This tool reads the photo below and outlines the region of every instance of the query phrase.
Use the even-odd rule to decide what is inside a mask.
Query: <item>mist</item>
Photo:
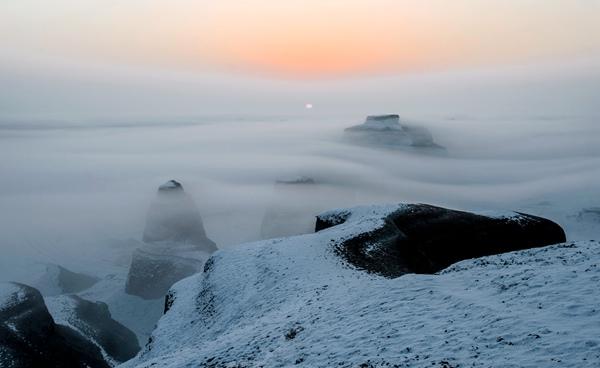
[[[525,211],[549,217],[565,227],[570,238],[591,236],[598,224],[570,221],[584,208],[599,206],[600,154],[595,97],[600,93],[598,72],[592,63],[542,68],[518,67],[496,71],[477,71],[325,81],[305,81],[219,77],[201,78],[182,75],[133,73],[120,80],[117,69],[90,77],[76,70],[69,76],[37,70],[35,74],[3,73],[2,122],[0,126],[2,189],[0,196],[0,230],[3,234],[1,278],[27,281],[33,270],[23,265],[50,262],[101,273],[105,263],[112,263],[111,252],[125,239],[140,239],[146,212],[158,186],[169,179],[179,180],[198,204],[209,236],[222,248],[261,238],[260,229],[265,212],[274,205],[303,208],[310,221],[319,211],[362,204],[396,202],[422,202],[470,210],[492,209]],[[426,126],[446,151],[436,154],[358,146],[343,139],[343,128],[362,122],[367,114],[399,113],[402,120]],[[273,183],[303,176],[313,178],[319,185],[311,193],[281,195]],[[305,109],[304,103],[314,103],[314,109]]]

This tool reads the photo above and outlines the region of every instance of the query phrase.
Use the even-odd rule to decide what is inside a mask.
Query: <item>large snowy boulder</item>
[[[104,359],[99,348],[72,328],[55,323],[46,306],[40,292],[33,288],[22,284],[10,283],[1,283],[0,288],[0,366],[8,368],[51,367],[77,367],[106,368],[110,366]]]
[[[251,243],[217,251],[206,264],[204,272],[180,281],[170,290],[166,313],[159,322],[148,344],[136,358],[125,363],[123,367],[316,367],[463,367],[470,366],[535,367],[560,365],[566,367],[594,367],[600,358],[599,310],[600,295],[597,291],[597,282],[600,278],[600,244],[593,242],[567,243],[463,261],[436,275],[408,274],[394,279],[355,269],[339,256],[337,249],[346,240],[384,227],[388,218],[403,207],[395,205],[357,208],[336,220],[339,224],[311,234]]]
[[[431,132],[425,127],[413,124],[401,123],[398,115],[393,114],[387,115],[376,115],[368,116],[363,124],[353,126],[345,129],[346,137],[352,141],[358,143],[388,147],[405,147],[428,148],[439,149],[443,147],[434,142]]]
[[[113,319],[106,304],[102,302],[92,302],[84,299],[76,295],[63,295],[55,297],[46,297],[45,301],[50,313],[53,317],[56,323],[69,326],[76,330],[101,348],[103,354],[108,361],[116,363],[123,362],[130,359],[135,356],[140,349],[135,333]]]
[[[154,299],[163,298],[171,285],[177,281],[199,271],[210,254],[217,249],[215,243],[207,237],[200,214],[194,202],[179,182],[172,180],[159,187],[156,199],[150,207],[143,236],[144,244],[133,252],[130,269],[128,274],[125,291],[129,294],[139,296],[145,299]]]
[[[435,273],[456,262],[466,259],[559,243],[566,241],[565,233],[559,225],[547,219],[520,213],[478,214],[454,210],[423,204],[403,204],[382,218],[379,214],[365,215],[363,209],[331,211],[317,216],[316,231],[339,225],[347,221],[351,224],[366,221],[376,221],[378,225],[345,239],[334,246],[337,253],[350,263],[359,268],[393,278],[408,273]]]
[[[204,226],[198,209],[192,198],[185,192],[182,185],[178,182],[174,180],[170,180],[158,188],[157,196],[151,205],[146,218],[146,224],[143,235],[143,241],[148,243],[157,242],[168,242],[194,244],[198,249],[209,252],[216,251],[216,244],[206,236]]]

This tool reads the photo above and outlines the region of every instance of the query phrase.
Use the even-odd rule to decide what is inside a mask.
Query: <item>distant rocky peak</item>
[[[367,116],[366,121],[367,122],[389,123],[399,123],[399,115],[397,114],[387,114],[385,115],[371,115]]]
[[[276,180],[276,184],[291,185],[301,185],[312,184],[316,184],[316,182],[314,178],[307,176],[298,176],[300,177],[296,177],[288,179],[282,179]]]
[[[182,184],[175,180],[170,180],[159,186],[158,191],[161,192],[182,191],[183,191],[183,187]]]
[[[365,130],[370,131],[378,131],[401,130],[401,126],[400,122],[399,115],[395,114],[388,114],[386,115],[369,115],[366,119],[363,124],[358,125],[345,129],[348,131],[356,130],[363,131]]]

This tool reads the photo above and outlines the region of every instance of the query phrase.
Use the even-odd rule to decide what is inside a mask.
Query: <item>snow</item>
[[[394,206],[362,206],[351,211],[332,211],[322,216],[347,216],[343,224],[312,234],[251,243],[216,252],[207,263],[207,271],[182,280],[172,288],[176,298],[171,308],[160,320],[152,336],[152,344],[122,367],[245,366],[285,367],[295,365],[302,367],[354,367],[358,366],[441,367],[473,366],[534,367],[559,365],[566,367],[595,367],[600,359],[600,296],[596,288],[600,279],[600,244],[595,241],[580,241],[460,262],[436,275],[407,275],[394,279],[388,279],[354,269],[332,253],[332,246],[353,234],[380,226],[383,216],[401,208]]]
[[[13,283],[0,283],[0,311],[5,310],[25,300],[26,296],[26,292],[19,286]]]
[[[102,355],[106,362],[111,366],[115,366],[117,363],[104,349],[96,340],[86,335],[86,333],[78,328],[74,322],[77,317],[75,311],[77,303],[75,300],[68,296],[61,296],[45,297],[44,301],[49,311],[53,318],[55,323],[69,327],[87,338],[100,349]]]
[[[378,228],[385,224],[384,218],[389,215],[407,206],[403,204],[390,204],[388,205],[376,205],[360,206],[354,207],[350,210],[346,209],[337,209],[324,212],[318,216],[322,219],[335,222],[345,221],[334,228],[327,229],[328,234],[336,238],[337,242],[339,243],[348,238],[353,237],[357,234]]]

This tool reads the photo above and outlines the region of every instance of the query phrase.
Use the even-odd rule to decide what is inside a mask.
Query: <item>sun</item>
[[[313,104],[311,103],[306,103],[305,105],[305,109],[311,109],[313,108]]]

